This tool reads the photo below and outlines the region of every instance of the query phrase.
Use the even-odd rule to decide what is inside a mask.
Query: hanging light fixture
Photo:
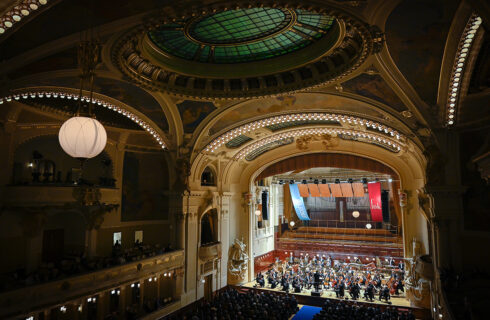
[[[353,211],[352,214],[352,215],[354,218],[358,218],[360,215],[359,211],[355,210],[357,211]]]
[[[78,99],[79,103],[78,110],[75,116],[67,120],[61,127],[58,135],[60,144],[63,150],[69,155],[82,161],[95,157],[102,152],[105,147],[107,140],[107,134],[102,124],[96,120],[92,110],[93,98],[93,86],[95,73],[94,71],[99,59],[100,45],[95,41],[82,41],[79,46],[78,51],[78,62],[81,73],[80,90]],[[84,101],[83,96],[83,92],[84,84],[88,81],[90,89],[89,101]]]

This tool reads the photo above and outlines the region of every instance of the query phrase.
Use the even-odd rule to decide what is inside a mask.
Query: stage
[[[384,301],[379,301],[379,297],[376,293],[375,299],[371,302],[362,298],[362,293],[360,299],[354,300],[350,299],[350,296],[346,289],[344,299],[335,298],[337,297],[333,289],[323,289],[322,298],[327,298],[329,299],[354,301],[371,304],[389,306],[406,307],[410,307],[410,302],[404,295],[392,296],[390,300],[391,304]],[[303,289],[301,293],[294,293],[292,289],[288,292],[289,294],[305,296],[311,296],[311,290]],[[265,290],[285,293],[279,288],[271,289],[269,284],[262,288],[254,288],[260,290]],[[253,288],[256,283],[257,282],[253,281],[245,284],[242,287]],[[349,297],[349,299],[345,299],[345,297]]]

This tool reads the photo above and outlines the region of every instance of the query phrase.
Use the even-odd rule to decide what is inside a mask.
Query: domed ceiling
[[[298,9],[298,10],[270,8],[251,8],[225,11],[163,25],[155,30],[149,32],[149,37],[158,48],[165,52],[183,59],[200,62],[221,63],[233,63],[257,61],[281,56],[301,49],[320,39],[331,29],[334,19],[329,16]]]
[[[165,91],[180,96],[209,99],[217,98],[230,99],[270,96],[282,93],[295,91],[334,81],[356,69],[374,50],[373,34],[368,25],[338,9],[322,7],[284,6],[253,6],[249,4],[243,7],[238,4],[231,7],[189,9],[183,13],[167,14],[157,13],[146,18],[143,26],[129,29],[117,40],[112,48],[113,62],[130,78],[148,89]]]

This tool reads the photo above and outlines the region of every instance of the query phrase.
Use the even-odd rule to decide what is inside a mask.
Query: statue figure
[[[229,259],[228,263],[229,265],[228,270],[230,275],[238,280],[243,279],[248,269],[248,262],[249,258],[246,252],[246,245],[241,241],[236,238],[229,252]]]
[[[424,270],[431,266],[431,263],[426,260],[424,256],[420,257],[416,258],[414,257],[406,259],[407,265],[407,269],[408,275],[405,281],[406,291],[407,298],[410,300],[412,306],[420,307],[425,308],[430,308],[430,288],[431,282],[430,277],[431,277],[429,272],[424,272]]]

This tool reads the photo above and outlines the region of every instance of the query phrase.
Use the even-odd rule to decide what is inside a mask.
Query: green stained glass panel
[[[178,57],[201,62],[222,63],[232,63],[258,61],[283,55],[300,49],[323,37],[333,25],[335,19],[331,17],[304,10],[291,11],[287,9],[269,8],[251,8],[247,9],[228,10],[202,17],[185,20],[170,24],[165,24],[156,30],[149,32],[149,37],[160,49]],[[296,15],[298,23],[294,22],[293,15]],[[214,53],[211,53],[211,47],[214,47]]]

